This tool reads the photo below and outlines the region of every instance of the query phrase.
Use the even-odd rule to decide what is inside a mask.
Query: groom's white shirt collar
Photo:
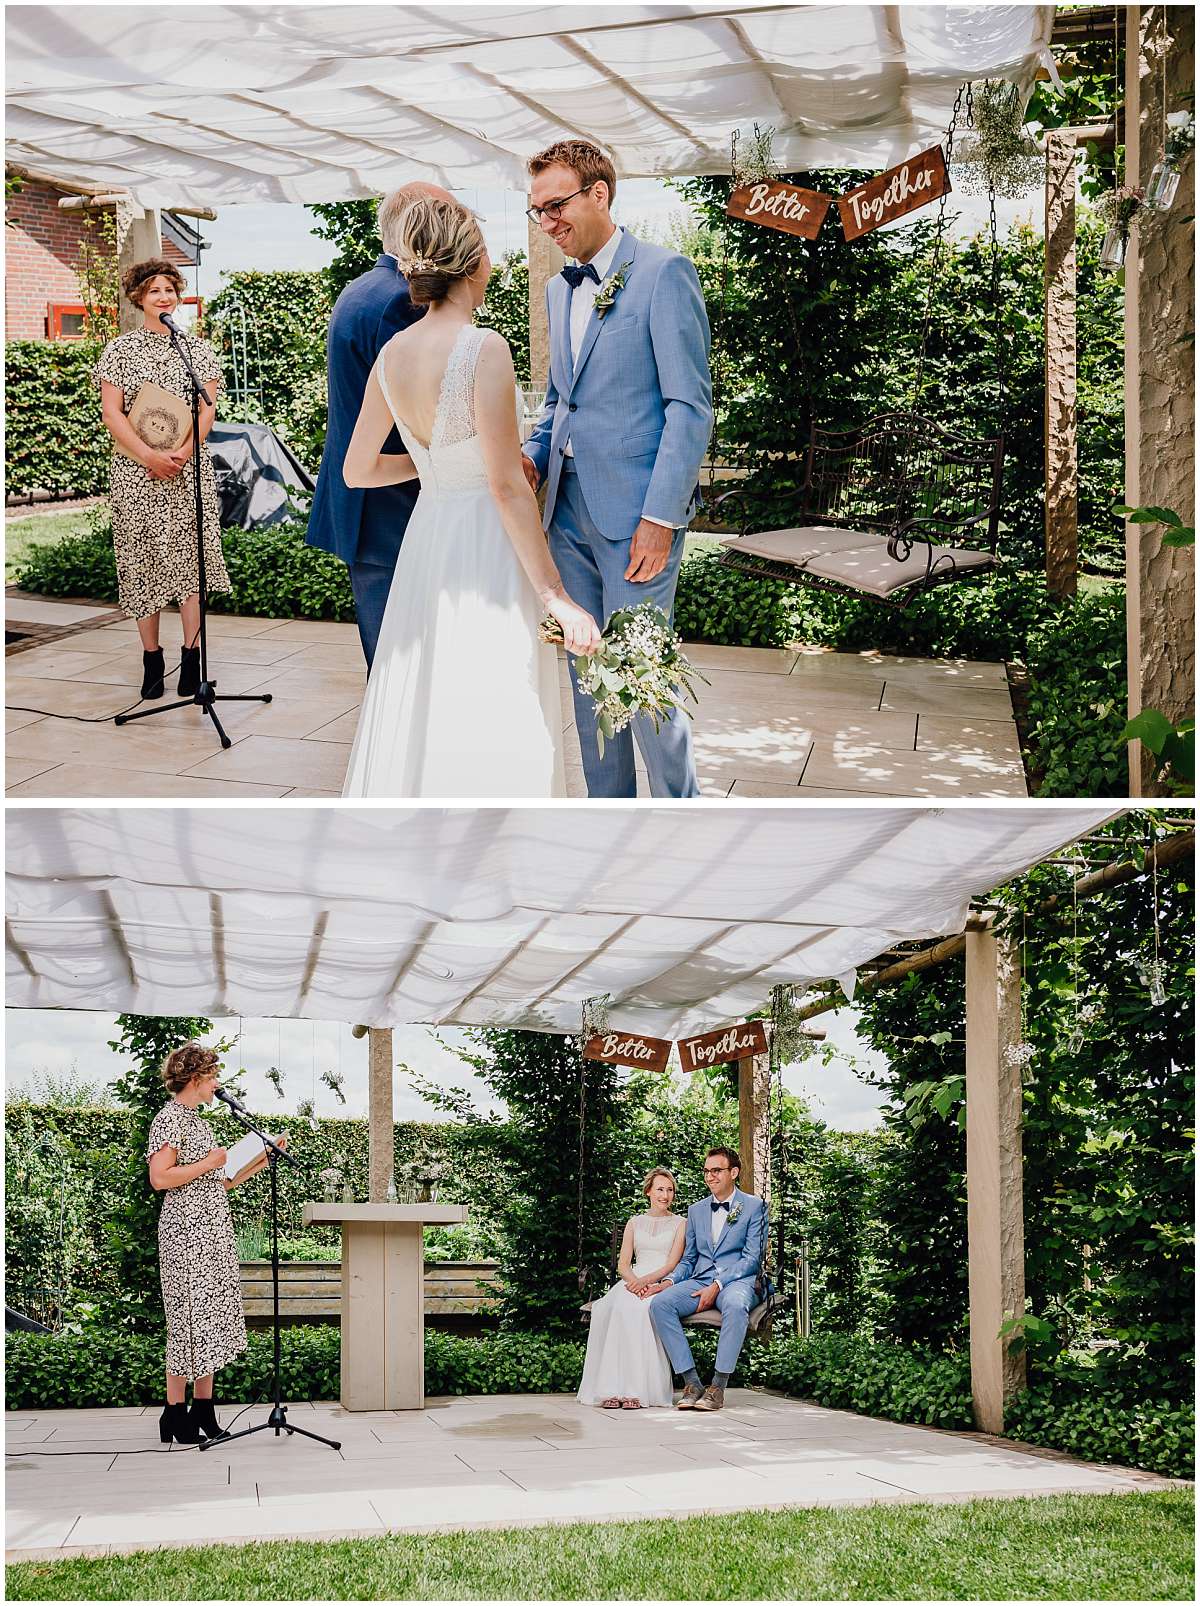
[[[619,226],[614,226],[614,232],[590,261],[602,283],[611,270],[616,254],[625,231]],[[598,290],[598,285],[592,288]],[[590,283],[585,279],[584,284]]]

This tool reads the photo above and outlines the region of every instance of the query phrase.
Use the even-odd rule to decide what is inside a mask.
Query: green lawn
[[[455,1599],[575,1600],[582,1599],[1190,1600],[1194,1598],[1193,1491],[1187,1489],[1141,1494],[982,1500],[960,1505],[924,1505],[750,1513],[672,1521],[570,1526],[320,1543],[265,1543],[43,1564],[13,1564],[7,1570],[8,1599],[450,1600]]]
[[[24,560],[31,547],[52,544],[70,535],[83,534],[87,526],[87,511],[79,508],[57,512],[47,512],[9,518],[5,519],[5,582],[12,582],[16,570]]]

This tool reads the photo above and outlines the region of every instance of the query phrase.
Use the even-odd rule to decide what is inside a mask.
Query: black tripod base
[[[286,1405],[275,1405],[266,1422],[232,1433],[227,1433],[216,1439],[201,1441],[198,1447],[202,1450],[218,1445],[225,1445],[237,1439],[266,1431],[273,1431],[277,1437],[285,1432],[289,1435],[298,1434],[323,1444],[336,1451],[341,1449],[340,1441],[335,1441],[303,1428],[294,1426],[288,1422]]]
[[[222,696],[217,694],[215,682],[203,681],[195,696],[156,707],[144,709],[138,712],[114,716],[114,725],[121,726],[139,720],[167,713],[183,707],[199,706],[212,721],[224,749],[229,749],[233,744],[220,722],[215,710],[215,704],[219,702],[242,701],[256,701],[266,704],[272,702],[272,694],[237,694]]]

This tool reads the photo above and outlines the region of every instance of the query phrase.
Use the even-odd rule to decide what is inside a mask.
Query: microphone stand
[[[281,1400],[281,1347],[278,1234],[278,1163],[283,1161],[300,1169],[306,1169],[297,1158],[281,1147],[258,1127],[251,1116],[238,1105],[229,1102],[230,1113],[248,1130],[257,1134],[264,1144],[268,1155],[271,1192],[273,1317],[273,1358],[274,1378],[273,1405],[267,1421],[233,1433],[225,1433],[214,1439],[200,1440],[200,1451],[264,1431],[273,1431],[277,1437],[282,1431],[290,1435],[299,1434],[322,1443],[335,1450],[340,1450],[340,1443],[309,1430],[292,1425],[287,1419],[287,1408]]]
[[[118,726],[173,711],[178,708],[198,705],[214,726],[224,750],[233,746],[215,711],[217,701],[249,701],[272,702],[272,694],[242,694],[218,696],[215,681],[209,681],[207,646],[207,584],[204,539],[203,492],[201,480],[201,446],[199,432],[199,409],[201,398],[207,406],[212,404],[174,327],[164,320],[169,337],[187,372],[191,394],[192,436],[192,453],[198,569],[200,687],[194,696],[160,706],[114,716],[114,724]]]

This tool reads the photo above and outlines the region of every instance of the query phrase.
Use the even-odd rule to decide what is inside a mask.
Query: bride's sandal
[[[622,1409],[629,1410],[636,1410],[642,1408],[640,1400],[635,1397],[627,1397],[621,1401]]]
[[[620,1397],[611,1397],[600,1401],[600,1407],[606,1409],[615,1409],[622,1408],[624,1403]]]

